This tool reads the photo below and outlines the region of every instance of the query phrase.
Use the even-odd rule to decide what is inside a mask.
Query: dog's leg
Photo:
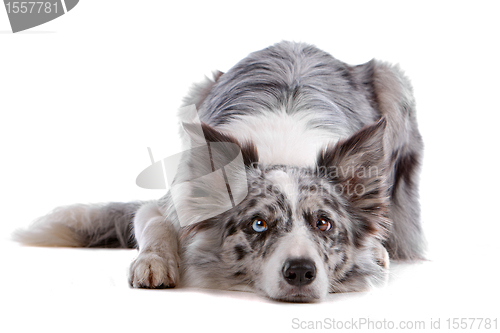
[[[139,254],[136,260],[131,264],[130,273],[130,283],[132,287],[141,288],[159,288],[174,287],[178,284],[179,276],[178,232],[179,228],[173,223],[165,219],[155,202],[141,207],[136,214],[134,221],[134,231],[136,240],[139,247]]]

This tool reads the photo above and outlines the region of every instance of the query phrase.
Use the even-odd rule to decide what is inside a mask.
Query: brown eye
[[[323,218],[319,218],[316,224],[316,228],[320,230],[321,231],[328,231],[330,230],[332,226],[331,222]]]
[[[257,232],[262,232],[268,229],[267,224],[264,220],[260,219],[255,219],[252,224],[252,229]]]

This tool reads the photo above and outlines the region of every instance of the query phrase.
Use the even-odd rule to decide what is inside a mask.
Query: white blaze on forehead
[[[274,170],[269,172],[266,178],[269,180],[270,184],[274,189],[278,190],[284,194],[285,198],[290,205],[293,214],[294,207],[296,207],[299,194],[299,190],[298,185],[296,178],[286,172],[282,170]]]

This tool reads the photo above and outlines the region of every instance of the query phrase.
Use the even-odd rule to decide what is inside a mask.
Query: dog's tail
[[[114,202],[103,204],[78,204],[57,208],[47,215],[35,220],[32,226],[23,230],[16,230],[13,234],[13,239],[23,244],[37,246],[85,247],[135,248],[135,241],[132,232],[132,221],[135,213],[144,202],[138,202],[122,203]]]

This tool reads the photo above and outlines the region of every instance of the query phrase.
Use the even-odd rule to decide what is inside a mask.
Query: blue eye
[[[264,220],[260,219],[255,219],[252,224],[252,229],[257,232],[262,232],[267,230],[267,224]]]

